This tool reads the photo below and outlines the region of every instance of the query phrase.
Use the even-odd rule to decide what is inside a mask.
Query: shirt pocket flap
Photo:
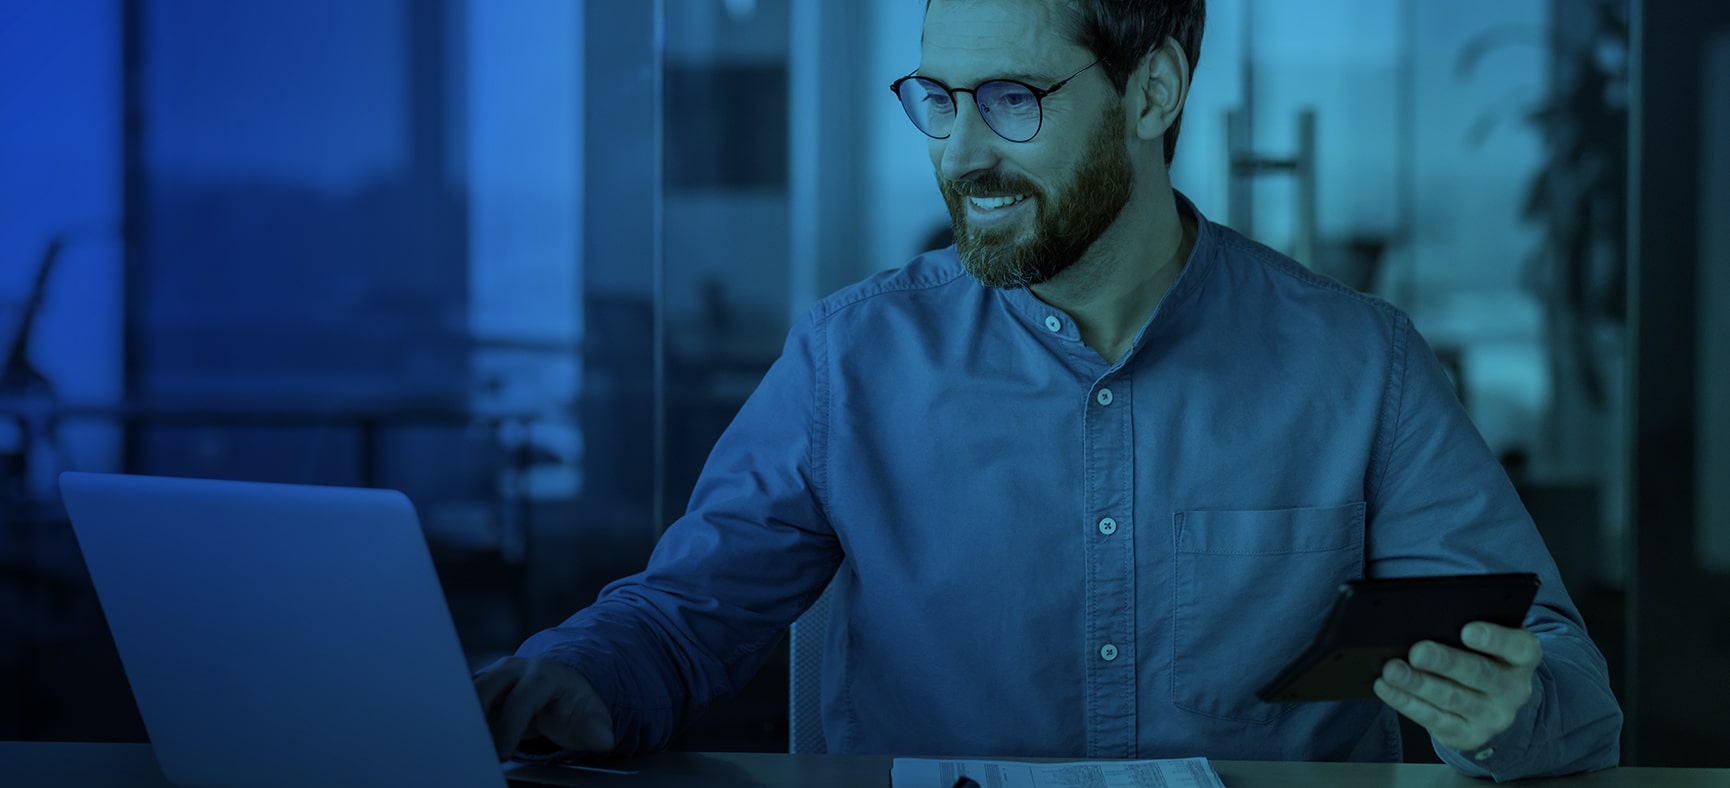
[[[1172,630],[1171,695],[1177,708],[1217,719],[1260,724],[1271,723],[1293,710],[1294,704],[1262,703],[1252,693],[1285,662],[1304,648],[1330,607],[1339,584],[1363,575],[1364,503],[1347,506],[1274,510],[1189,511],[1176,514]]]
[[[1362,546],[1366,504],[1359,502],[1344,506],[1271,510],[1206,510],[1180,512],[1176,519],[1176,551],[1181,554],[1213,554],[1238,555],[1328,552]]]

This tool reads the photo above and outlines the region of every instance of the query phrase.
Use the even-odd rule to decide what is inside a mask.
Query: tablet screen
[[[1468,622],[1483,621],[1511,628],[1521,627],[1539,586],[1538,576],[1531,573],[1513,573],[1366,579],[1342,584],[1326,622],[1311,644],[1256,693],[1265,702],[1296,702],[1374,698],[1373,683],[1387,660],[1405,655],[1416,642],[1428,640],[1464,649],[1459,633]]]

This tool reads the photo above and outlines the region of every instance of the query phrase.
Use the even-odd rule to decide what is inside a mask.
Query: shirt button
[[[1112,661],[1116,659],[1118,655],[1118,651],[1116,646],[1112,644],[1105,644],[1100,650],[1100,656],[1106,661]]]
[[[1474,760],[1483,761],[1493,757],[1495,749],[1487,747],[1475,755]]]
[[[1113,400],[1113,392],[1108,388],[1102,388],[1097,395],[1097,400],[1101,406],[1107,406],[1111,404]]]
[[[1099,521],[1098,528],[1101,533],[1108,536],[1113,534],[1117,529],[1117,524],[1113,518],[1106,517]]]
[[[1057,332],[1061,330],[1062,324],[1060,320],[1055,316],[1048,316],[1045,320],[1045,324],[1048,329],[1053,332]]]

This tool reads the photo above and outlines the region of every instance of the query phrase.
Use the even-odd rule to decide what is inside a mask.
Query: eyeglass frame
[[[981,82],[970,88],[951,87],[935,79],[919,75],[917,69],[891,83],[889,87],[906,113],[908,109],[899,92],[900,86],[909,79],[919,79],[937,86],[947,94],[952,104],[957,104],[956,93],[967,93],[972,96],[975,107],[985,125],[1001,138],[1011,143],[1023,143],[1031,141],[1043,128],[1043,99],[1056,92],[1084,72],[1106,61],[1105,57],[1101,57],[1048,87],[1042,89],[1018,80],[1008,79],[992,79]],[[1012,139],[997,129],[985,115],[977,100],[977,90],[993,83],[1007,83],[1024,88],[1034,96],[1039,113],[1038,125],[1027,138],[1019,140]],[[939,136],[926,131],[909,113],[909,120],[918,129],[931,139],[947,139],[953,135],[953,120],[950,133]]]

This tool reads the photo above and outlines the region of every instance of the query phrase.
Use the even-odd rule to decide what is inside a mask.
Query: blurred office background
[[[418,506],[469,657],[480,665],[591,600],[602,585],[641,566],[661,530],[680,513],[709,447],[776,355],[791,320],[826,293],[929,248],[948,225],[919,136],[885,86],[917,65],[922,0],[511,0],[247,0],[24,0],[0,9],[0,739],[142,740],[143,732],[56,496],[55,474],[66,469],[402,488]],[[1213,0],[1173,179],[1206,213],[1411,312],[1453,375],[1461,398],[1517,483],[1606,655],[1627,714],[1626,763],[1730,766],[1730,311],[1730,5],[1714,0]],[[712,709],[676,745],[696,750],[786,748],[786,650],[742,696]]]

